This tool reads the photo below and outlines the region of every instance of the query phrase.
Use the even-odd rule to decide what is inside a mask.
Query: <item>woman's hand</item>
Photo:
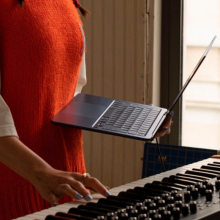
[[[83,198],[88,201],[92,199],[91,195],[86,189],[84,185],[91,188],[105,196],[111,195],[110,194],[107,189],[96,179],[92,177],[88,177],[84,178],[83,174],[76,173],[66,172],[54,169],[50,165],[21,142],[18,138],[14,137],[0,137],[0,161],[18,174],[26,179],[32,183],[36,188],[42,197],[52,205],[56,204],[63,195],[67,195],[73,198],[78,199]]]
[[[211,157],[211,158],[220,159],[220,155],[214,155],[212,156]]]
[[[172,118],[174,114],[173,110],[166,118],[162,124],[155,137],[156,138],[161,137],[165,135],[170,133],[171,131]]]
[[[64,195],[67,195],[75,199],[79,199],[83,198],[89,202],[92,198],[91,194],[87,190],[84,185],[84,184],[88,187],[93,189],[101,194],[106,197],[106,196],[110,195],[107,188],[102,185],[99,180],[88,175],[84,178],[83,174],[78,173],[64,172],[65,171],[56,170],[52,168],[47,169],[42,171],[37,174],[37,178],[32,182],[42,197],[47,201],[53,206],[57,204],[59,199]]]

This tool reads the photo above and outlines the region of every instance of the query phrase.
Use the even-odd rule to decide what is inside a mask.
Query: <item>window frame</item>
[[[161,90],[160,101],[161,107],[169,108],[175,99],[180,90],[182,86],[183,54],[183,0],[163,0],[162,2],[161,41]],[[174,109],[174,115],[173,120],[174,122],[171,127],[171,134],[167,135],[160,139],[160,144],[181,145],[182,123],[182,98],[180,100]]]

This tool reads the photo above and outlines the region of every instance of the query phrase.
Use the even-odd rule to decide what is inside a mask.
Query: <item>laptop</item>
[[[152,141],[161,125],[166,118],[173,109],[200,66],[208,54],[217,36],[215,36],[197,64],[193,71],[187,80],[171,106],[167,109],[153,106],[118,100],[81,93],[77,95],[52,119],[52,123],[60,125],[73,127],[91,131],[98,132],[146,141]]]

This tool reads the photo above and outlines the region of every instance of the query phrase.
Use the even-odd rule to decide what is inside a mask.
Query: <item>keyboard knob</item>
[[[122,213],[121,214],[119,217],[120,220],[129,220],[129,216],[128,213],[124,213],[126,212]]]
[[[143,204],[148,207],[152,202],[152,200],[150,199],[145,199],[145,202],[144,200]]]
[[[191,192],[194,187],[193,185],[188,185],[186,190]]]
[[[157,207],[156,203],[151,203],[148,207],[149,210],[156,210],[157,208]]]
[[[152,219],[153,220],[163,219],[161,218],[163,217],[159,214],[155,214]]]
[[[155,196],[153,199],[153,200],[155,204],[157,200],[158,201],[162,198],[158,196]]]
[[[158,203],[161,198],[161,197],[158,196],[153,198],[153,202],[158,206]]]
[[[132,206],[127,206],[126,209],[125,213],[126,211],[130,216],[131,211],[135,208]]]
[[[212,196],[213,198],[212,194],[212,190],[206,190],[205,193],[207,203],[208,201],[212,201]]]
[[[140,214],[139,216],[139,220],[146,220],[147,218],[147,214]]]
[[[148,212],[148,208],[146,206],[142,206],[141,208],[140,206],[139,213],[140,214],[147,214]]]
[[[215,181],[215,186],[217,191],[219,191],[220,189],[220,180],[216,180],[218,181]]]
[[[99,216],[98,215],[97,220],[105,220],[105,217],[103,216]]]
[[[185,203],[189,203],[191,199],[191,192],[190,191],[186,191],[185,193],[184,191],[184,199]]]
[[[125,210],[123,209],[118,209],[116,213],[117,216],[121,216],[122,213],[125,213]]]
[[[165,200],[166,203],[167,199],[170,195],[166,193],[165,193],[163,194],[162,195],[162,200]]]
[[[155,210],[150,210],[149,213],[149,217],[153,219],[154,215],[158,212]]]
[[[181,209],[183,202],[181,201],[176,201],[175,203],[175,207],[180,208]]]
[[[199,182],[195,184],[194,187],[199,189],[199,188],[201,185],[201,183]]]
[[[138,218],[136,217],[130,217],[129,220],[138,220]]]
[[[183,199],[183,198],[182,194],[176,194],[174,198],[176,202],[177,201],[182,201]]]
[[[189,213],[189,205],[187,204],[183,204],[181,210],[182,210],[182,214],[185,216],[187,216]]]
[[[198,199],[199,193],[199,192],[198,188],[194,188],[194,190],[193,188],[191,194],[192,196],[193,201],[194,200]]]
[[[159,200],[158,203],[158,207],[165,207],[166,205],[166,204],[165,200]]]
[[[175,220],[179,220],[180,219],[180,215],[181,213],[180,208],[176,207],[178,208],[173,208],[172,215],[173,215],[173,219]]]
[[[174,197],[175,197],[178,192],[176,191],[178,190],[172,190],[171,192],[171,196]]]
[[[107,213],[107,220],[112,220],[112,217],[116,216],[115,215],[115,213],[111,212],[112,213]]]
[[[202,184],[206,186],[209,182],[207,180],[203,180],[202,183]]]
[[[114,216],[110,218],[112,219],[110,220],[119,220],[118,216]]]
[[[191,214],[193,214],[197,212],[197,205],[196,201],[191,201],[190,204],[190,210]]]
[[[204,196],[205,194],[206,189],[206,185],[201,185],[199,189],[199,191],[200,195]]]
[[[206,187],[208,190],[212,190],[213,193],[214,191],[214,187],[212,183],[208,183],[206,186]]]
[[[136,203],[135,208],[136,210],[137,208],[138,212],[143,205],[143,203]]]
[[[166,212],[166,208],[164,207],[159,207],[158,210],[158,214],[162,215],[165,210]]]
[[[138,210],[134,209],[132,210],[131,211],[129,215],[129,217],[137,217],[138,215]]]
[[[168,204],[172,204],[176,201],[174,201],[174,197],[170,196],[167,198],[167,199],[166,203]]]
[[[165,220],[171,220],[171,218],[172,216],[170,211],[164,211],[162,215],[162,218]]]
[[[168,204],[167,206],[167,210],[171,212],[172,212],[173,208],[175,207],[174,204]]]

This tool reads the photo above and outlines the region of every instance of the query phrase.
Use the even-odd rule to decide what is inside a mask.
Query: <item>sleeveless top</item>
[[[84,173],[85,169],[84,159],[82,145],[82,137],[81,130],[51,124],[52,117],[66,105],[73,98],[77,83],[84,47],[84,40],[81,26],[81,22],[76,8],[71,0],[26,0],[24,3],[24,8],[20,8],[18,0],[1,0],[0,5],[0,68],[2,80],[2,96],[10,108],[19,137],[22,142],[56,169]],[[33,186],[27,181],[0,163],[0,218],[5,220],[15,218],[47,208],[51,205],[43,200]],[[61,202],[67,202],[72,199],[64,196]]]

